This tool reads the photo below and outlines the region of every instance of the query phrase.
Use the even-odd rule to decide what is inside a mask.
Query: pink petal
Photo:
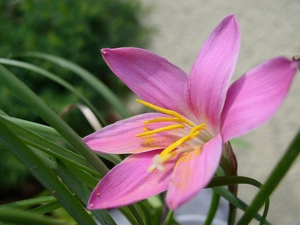
[[[117,122],[101,129],[83,138],[83,140],[92,150],[97,151],[102,153],[121,154],[139,153],[141,152],[164,148],[168,146],[178,139],[177,130],[168,133],[164,132],[150,136],[140,137],[135,136],[144,132],[147,127],[150,130],[157,129],[157,128],[172,124],[173,123],[168,122],[152,123],[145,126],[144,121],[149,120],[160,117],[166,117],[168,116],[158,113],[146,113],[123,120]]]
[[[187,79],[186,73],[160,56],[145,50],[137,48],[118,48],[114,49],[102,49],[101,51],[105,61],[112,71],[135,93],[144,100],[156,105],[183,113],[185,111],[186,107],[184,96],[184,90]]]
[[[297,63],[291,61],[282,57],[277,57],[266,62],[249,71],[239,79],[232,84],[228,91],[226,100],[222,115],[222,124],[221,131],[224,141],[225,142],[232,138],[242,135],[256,128],[268,120],[275,112],[279,107],[286,95],[289,89],[297,69]]]
[[[220,115],[224,104],[226,92],[232,75],[234,70],[238,55],[240,44],[240,34],[236,19],[234,15],[232,15],[225,18],[213,32],[203,45],[192,68],[188,82],[187,91],[188,94],[187,99],[190,109],[200,120],[205,122],[214,128],[218,128]]]
[[[174,172],[171,179],[167,194],[166,199],[168,206],[172,209],[176,209],[196,195],[201,189],[205,188],[212,178],[219,164],[222,152],[222,139],[220,135],[218,135],[215,137],[205,144],[204,144],[200,150],[195,150],[187,154],[182,156],[178,161],[174,169]]]
[[[101,209],[114,208],[128,205],[157,194],[161,193],[167,189],[168,183],[174,167],[176,159],[174,159],[164,163],[165,171],[154,170],[153,172],[147,172],[147,170],[150,166],[155,155],[160,153],[160,151],[152,151],[149,152],[132,155],[127,158],[115,167],[100,181],[91,194],[88,204],[88,209]]]

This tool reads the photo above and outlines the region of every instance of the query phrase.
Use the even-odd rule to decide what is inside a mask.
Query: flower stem
[[[172,224],[174,211],[173,210],[169,210],[167,216],[165,220],[164,225],[171,225]]]
[[[294,161],[295,161],[300,152],[300,130],[281,159],[277,165],[273,170],[268,178],[265,183],[255,197],[250,206],[246,209],[245,213],[241,218],[237,224],[238,225],[249,224],[252,219],[259,210],[275,189],[289,169]]]
[[[205,225],[211,225],[211,223],[212,223],[216,213],[218,209],[220,198],[220,194],[219,196],[216,192],[212,191],[212,195],[211,204],[209,210],[207,214],[206,220],[204,224]]]

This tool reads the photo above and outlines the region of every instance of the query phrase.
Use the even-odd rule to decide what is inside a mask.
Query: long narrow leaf
[[[73,72],[79,76],[84,80],[109,102],[115,109],[123,118],[129,117],[129,113],[128,113],[123,105],[116,96],[112,93],[110,89],[108,88],[99,80],[92,74],[86,70],[79,66],[65,59],[52,55],[43,53],[35,52],[24,52],[26,53],[21,53],[17,54],[17,56],[26,57],[34,57],[43,59],[49,61],[69,70]]]
[[[0,221],[10,223],[15,223],[25,225],[39,224],[48,225],[66,225],[66,223],[49,217],[40,217],[39,214],[34,213],[30,212],[26,212],[19,210],[7,208],[0,208]]]
[[[19,125],[19,126],[23,127],[40,135],[47,138],[48,139],[58,141],[64,143],[68,143],[56,130],[51,127],[28,121],[12,117],[11,117],[6,114],[1,110],[0,111],[0,116],[1,116],[7,120]]]
[[[264,185],[257,194],[245,212],[245,213],[238,222],[237,225],[249,224],[252,219],[262,206],[266,200],[272,193],[278,185],[290,168],[299,155],[300,151],[300,130],[278,163],[269,176]]]
[[[43,215],[44,214],[52,212],[52,211],[62,207],[61,203],[57,201],[53,202],[52,202],[35,208],[28,211]]]
[[[106,125],[106,121],[104,119],[89,100],[79,92],[71,85],[69,83],[62,79],[58,76],[44,69],[34,65],[25,62],[9,59],[0,58],[0,62],[1,64],[13,66],[26,69],[40,74],[48,78],[61,85],[74,94],[86,105],[90,108],[103,125]]]
[[[29,145],[38,149],[55,157],[68,162],[75,165],[77,167],[86,170],[90,173],[94,175],[100,175],[95,171],[94,171],[89,163],[81,156],[63,147],[59,146],[59,145],[44,138],[22,127],[7,120],[5,120],[5,116],[3,121],[14,131],[14,133],[21,137],[24,142]]]
[[[252,185],[258,188],[262,188],[262,184],[256,180],[252,178],[241,176],[218,176],[213,178],[208,187],[212,187],[214,191],[215,191],[230,202],[233,205],[245,211],[247,207],[247,205],[227,190],[223,188],[223,189],[219,186],[226,186],[236,184],[247,184]],[[270,224],[266,219],[269,207],[269,200],[267,197],[265,203],[265,208],[262,216],[260,216],[257,212],[254,217],[259,221],[260,221],[260,225],[265,223],[266,225]]]
[[[40,181],[60,202],[79,224],[94,224],[94,222],[85,210],[83,206],[70,192],[59,180],[55,174],[29,149],[7,126],[0,117],[0,142],[14,153],[14,154],[29,170],[36,179]],[[0,210],[7,210],[7,208],[3,208]]]
[[[108,171],[108,169],[105,165],[88,147],[76,133],[58,116],[54,112],[33,92],[23,83],[11,73],[11,72],[1,65],[0,66],[0,73],[1,77],[0,81],[3,85],[9,89],[22,100],[27,104],[42,118],[61,134],[75,149],[87,159],[90,163],[101,175],[105,175]]]
[[[39,204],[47,203],[51,203],[56,201],[56,198],[52,196],[41,196],[43,197],[39,197],[23,200],[18,201],[14,202],[5,204],[4,205],[0,205],[0,208],[7,207],[13,208],[12,207],[18,208],[27,207]]]
[[[55,170],[60,177],[66,182],[69,187],[78,197],[86,206],[87,203],[91,192],[78,177],[73,174],[64,164],[58,161],[58,166]],[[94,215],[102,225],[116,225],[115,221],[112,218],[109,213],[105,210],[95,210],[91,212],[94,214]]]
[[[49,127],[41,125],[34,123],[25,123],[28,121],[23,121],[18,119],[14,119],[10,117],[6,116],[1,116],[6,120],[4,120],[14,131],[16,133],[23,138],[26,143],[41,150],[62,160],[70,161],[70,163],[73,163],[80,168],[85,170],[92,174],[97,176],[99,174],[92,169],[90,165],[84,158],[73,152],[39,135],[42,131],[43,136],[49,137],[57,141],[61,141],[66,142],[58,133],[53,133],[55,130]],[[116,165],[116,164],[120,163],[121,159],[118,155],[102,154],[97,154],[101,157],[111,162]],[[30,131],[29,129],[33,130],[34,132]],[[42,147],[46,145],[48,147]]]

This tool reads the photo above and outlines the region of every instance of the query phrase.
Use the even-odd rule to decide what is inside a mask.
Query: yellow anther
[[[181,124],[173,124],[175,125],[171,125],[160,128],[153,130],[144,132],[140,134],[137,134],[136,137],[141,137],[154,134],[162,132],[167,131],[183,128],[185,128],[185,126]]]
[[[173,116],[180,119],[183,122],[193,127],[196,126],[193,123],[180,114],[172,110],[165,109],[161,107],[157,106],[142,100],[136,99],[137,102],[144,105],[157,111],[165,114]]]

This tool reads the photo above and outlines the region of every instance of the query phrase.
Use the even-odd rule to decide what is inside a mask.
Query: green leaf
[[[0,142],[14,153],[14,154],[29,170],[36,179],[40,181],[60,202],[79,224],[94,224],[93,220],[88,214],[85,210],[82,205],[70,192],[59,180],[55,174],[29,149],[7,126],[3,121],[3,120],[0,116]],[[6,208],[1,208],[1,210],[9,210]]]
[[[69,170],[64,164],[59,161],[57,162],[58,166],[55,170],[57,174],[61,177],[68,186],[76,195],[81,200],[79,201],[83,202],[86,206],[88,201],[91,192],[82,181]],[[94,215],[102,225],[116,225],[115,221],[112,218],[109,213],[105,210],[93,210],[92,212]]]
[[[208,212],[206,218],[204,225],[211,225],[215,216],[219,206],[220,197],[221,196],[217,194],[213,191],[212,190],[212,195],[211,204]]]
[[[51,218],[46,216],[40,217],[40,215],[32,212],[17,210],[18,209],[4,208],[0,208],[0,221],[10,223],[16,223],[24,225],[40,224],[47,225],[66,225],[66,223],[62,221]]]
[[[54,112],[33,92],[23,83],[4,67],[0,64],[0,73],[1,77],[0,82],[6,87],[12,91],[13,93],[27,104],[42,118],[62,135],[81,155],[85,157],[94,168],[103,176],[108,172],[108,169],[102,161],[95,155],[75,132],[58,116]]]
[[[125,118],[129,117],[129,113],[128,113],[123,105],[116,96],[112,93],[110,89],[108,88],[99,80],[92,74],[86,70],[79,66],[65,59],[61,58],[60,57],[48,54],[36,52],[26,52],[22,53],[18,53],[17,57],[18,56],[25,57],[34,57],[44,59],[51,62],[56,64],[73,72],[79,76],[84,80],[109,102],[122,117]]]
[[[28,211],[43,215],[44,214],[52,212],[52,211],[62,207],[61,203],[57,201],[53,202],[43,205],[36,207]]]
[[[290,168],[296,159],[300,152],[300,130],[282,157],[276,165],[267,179],[264,185],[256,195],[252,202],[246,210],[245,213],[238,222],[237,225],[249,224],[252,219],[269,197],[278,185]]]
[[[20,208],[29,207],[34,205],[47,203],[51,203],[56,201],[56,198],[52,196],[41,196],[43,197],[39,197],[23,200],[22,200],[14,202],[1,205],[0,204],[0,208],[5,207],[11,207]]]
[[[6,121],[7,117],[0,116],[0,117],[4,118],[4,123],[6,123],[14,132],[16,134],[27,144],[38,149],[55,157],[68,162],[75,165],[77,167],[85,170],[94,175],[99,176],[97,172],[93,170],[90,164],[81,156],[65,148],[34,133],[22,127],[7,120]],[[46,147],[43,146],[48,146]]]
[[[229,191],[224,188],[220,187],[221,186],[226,186],[236,184],[249,184],[259,188],[262,187],[262,184],[256,180],[251,178],[240,176],[218,176],[213,178],[208,187],[212,187],[213,190],[220,195],[226,199],[233,205],[244,211],[246,210],[247,206],[245,203],[235,196]],[[263,216],[260,216],[257,212],[254,216],[257,220],[261,222],[260,224],[261,224],[265,223],[266,225],[270,224],[266,219],[267,214],[269,206],[269,199],[267,198],[265,202],[265,207],[264,211]]]
[[[77,96],[84,104],[90,108],[103,125],[106,125],[106,121],[104,119],[89,100],[79,92],[71,85],[69,83],[62,79],[58,76],[44,69],[34,65],[25,62],[9,59],[0,58],[0,63],[4,64],[5,65],[15,66],[21,68],[27,69],[31,71],[33,71],[42,75],[52,80],[61,85]]]
[[[28,121],[12,117],[9,116],[2,111],[0,110],[0,116],[1,116],[7,120],[12,122],[13,123],[25,128],[36,133],[37,133],[42,136],[47,138],[48,139],[58,141],[64,144],[66,144],[68,143],[56,130],[51,127]]]

